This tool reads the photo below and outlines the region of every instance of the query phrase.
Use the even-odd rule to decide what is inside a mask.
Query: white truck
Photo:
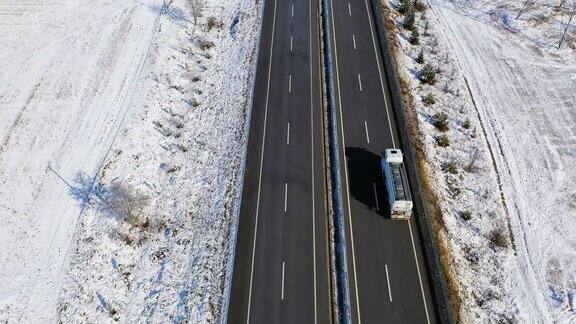
[[[387,149],[382,154],[381,165],[389,203],[391,216],[392,219],[409,219],[412,213],[413,204],[405,168],[403,161],[403,155],[400,149]]]

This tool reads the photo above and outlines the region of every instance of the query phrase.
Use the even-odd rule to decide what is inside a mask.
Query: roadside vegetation
[[[454,317],[457,322],[470,320],[475,309],[470,304],[487,306],[489,302],[499,302],[496,295],[487,298],[478,298],[477,292],[466,283],[469,276],[477,276],[479,281],[488,282],[499,276],[499,272],[484,272],[484,268],[502,265],[511,251],[510,234],[497,187],[493,180],[491,161],[487,159],[488,151],[471,96],[457,64],[441,38],[434,21],[428,20],[429,7],[424,1],[404,0],[387,2],[380,0],[382,12],[387,22],[388,40],[394,54],[407,115],[411,130],[411,141],[418,154],[418,167],[426,198],[427,207],[434,230],[439,255],[449,292],[449,297]],[[477,191],[478,186],[491,186],[485,191]],[[468,237],[474,237],[479,244],[470,244]]]

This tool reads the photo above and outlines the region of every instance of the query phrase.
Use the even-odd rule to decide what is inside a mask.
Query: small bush
[[[469,129],[471,125],[470,124],[470,120],[468,119],[466,119],[463,124],[463,128],[468,129]]]
[[[419,33],[417,28],[414,28],[411,33],[410,39],[409,40],[412,45],[418,45],[420,44],[419,39]]]
[[[416,62],[420,64],[423,64],[425,60],[424,59],[424,54],[422,50],[421,50],[418,55],[416,59]]]
[[[442,147],[446,147],[450,145],[450,143],[449,139],[446,135],[442,135],[438,137],[437,136],[436,141],[438,146]]]
[[[169,123],[170,123],[177,129],[182,129],[184,126],[183,120],[174,116],[173,116],[168,119]]]
[[[462,212],[461,211],[460,217],[461,215],[461,218],[467,221],[471,219],[472,218],[472,214],[471,211],[467,210],[466,210]]]
[[[429,94],[425,96],[422,100],[424,104],[428,106],[433,104],[437,102],[436,101],[434,94],[433,96],[433,93],[429,93]]]
[[[199,100],[195,98],[192,101],[192,106],[195,108],[197,108],[200,104]]]
[[[207,21],[207,25],[208,31],[210,31],[215,28],[218,29],[222,29],[223,27],[223,22],[218,20],[214,17],[209,17]]]
[[[145,224],[142,220],[143,212],[149,203],[149,198],[137,191],[127,184],[120,182],[113,182],[108,191],[101,197],[106,209],[116,216],[121,218],[129,224],[135,227],[141,226]]]
[[[468,251],[468,252],[466,256],[467,260],[473,264],[478,264],[480,260],[480,256],[478,252],[476,251]]]
[[[129,246],[133,244],[134,242],[134,238],[133,238],[128,234],[121,234],[122,242],[123,240],[124,244]]]
[[[413,5],[415,10],[418,12],[424,12],[426,9],[426,7],[424,3],[420,0],[416,0]]]
[[[492,244],[497,247],[504,248],[508,247],[508,241],[506,236],[503,230],[499,228],[492,230],[489,235],[489,239]]]
[[[448,123],[448,119],[447,115],[443,112],[439,112],[434,115],[434,122],[433,124],[439,131],[444,132],[448,131],[449,129]]]
[[[414,28],[415,16],[413,8],[411,8],[406,14],[402,25],[404,28],[408,30],[412,30]]]
[[[429,27],[429,21],[426,21],[424,26],[424,30],[423,35],[426,37],[430,36],[429,29],[430,25]]]
[[[180,141],[179,145],[178,143],[178,148],[183,152],[185,153],[186,152],[190,149],[190,147],[188,143],[184,141]]]
[[[214,47],[214,43],[208,40],[204,39],[198,39],[197,42],[199,48],[205,51],[210,49],[210,48]]]
[[[427,84],[433,85],[436,81],[435,76],[436,78],[436,70],[432,65],[428,64],[426,64],[420,72],[418,77],[421,82]]]
[[[446,163],[443,168],[445,172],[447,172],[452,174],[456,174],[458,173],[457,168],[457,166],[455,162],[453,161]]]
[[[405,14],[412,10],[413,5],[411,0],[401,0],[400,5],[398,9],[398,12],[402,14]]]

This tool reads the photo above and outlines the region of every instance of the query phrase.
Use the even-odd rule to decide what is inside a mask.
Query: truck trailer
[[[400,149],[387,149],[382,153],[381,166],[387,193],[388,201],[390,208],[390,217],[393,219],[410,219],[412,212],[413,204],[404,163],[403,162],[403,155]]]

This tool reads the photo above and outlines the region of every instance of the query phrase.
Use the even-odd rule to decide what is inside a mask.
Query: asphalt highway
[[[245,175],[228,317],[228,323],[331,323],[330,292],[328,268],[328,233],[327,229],[324,151],[321,99],[319,33],[317,3],[305,0],[270,0],[265,3]]]
[[[325,190],[321,85],[320,80],[319,24],[316,1],[307,0],[270,0],[265,3],[251,123],[228,318],[228,323],[327,323],[332,322],[328,265],[328,238],[326,208],[327,195]],[[390,221],[385,189],[379,167],[380,155],[386,148],[401,147],[386,77],[369,0],[328,0],[332,36],[336,103],[342,172],[349,289],[352,323],[436,323],[436,318],[414,217],[409,221]]]
[[[410,221],[392,220],[388,218],[389,212],[386,193],[379,165],[381,153],[387,148],[401,148],[397,131],[396,119],[391,103],[386,72],[382,63],[372,8],[367,0],[330,0],[329,14],[331,21],[334,50],[336,94],[340,147],[345,149],[339,154],[344,166],[341,174],[343,187],[349,287],[352,318],[353,323],[435,323],[436,319],[420,244],[413,215]]]

